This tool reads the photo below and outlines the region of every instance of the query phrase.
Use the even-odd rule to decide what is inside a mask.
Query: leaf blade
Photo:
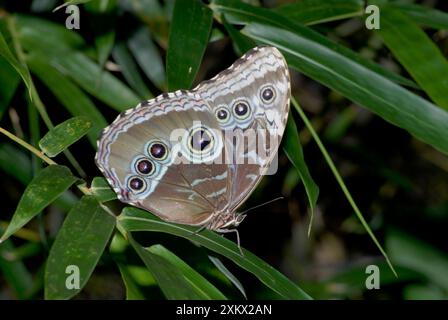
[[[267,25],[251,24],[244,28],[244,33],[263,43],[275,46],[283,52],[290,66],[312,78],[341,93],[351,100],[367,108],[391,123],[406,130],[413,135],[444,153],[448,153],[448,135],[444,134],[448,131],[448,114],[430,102],[397,85],[390,80],[339,54],[299,34]]]
[[[448,62],[439,49],[431,40],[412,20],[402,13],[387,6],[381,7],[381,28],[375,31],[379,34],[383,41],[398,60],[412,76],[415,80],[434,102],[444,109],[448,111],[448,98],[446,94],[448,90],[448,83],[447,79],[448,69]]]
[[[29,221],[57,198],[73,184],[79,179],[73,176],[67,167],[56,165],[50,165],[39,172],[29,184],[25,190],[21,198],[11,221],[6,230],[0,239],[0,242],[4,241],[22,227]]]
[[[39,145],[42,151],[50,157],[54,157],[74,143],[83,137],[92,127],[92,123],[85,117],[75,117],[70,119],[69,119],[51,129],[47,134],[46,133],[39,142]]]
[[[210,9],[197,0],[189,0],[187,1],[177,1],[175,2],[169,37],[169,41],[167,53],[167,72],[168,88],[170,92],[179,89],[190,89],[199,68],[200,63],[206,47],[211,29],[213,16]]]
[[[51,248],[45,270],[45,299],[69,299],[79,292],[85,285],[90,277],[104,250],[115,226],[115,218],[108,214],[99,204],[94,197],[88,196],[84,196],[72,209],[67,216]],[[67,288],[66,284],[71,273],[66,271],[68,266],[77,266],[79,271],[79,288]]]
[[[194,241],[230,259],[236,264],[252,273],[266,285],[286,299],[311,299],[309,295],[279,272],[262,260],[243,248],[244,257],[242,257],[237,245],[231,241],[222,237],[211,231],[205,230],[198,234],[193,233],[198,228],[182,225],[177,225],[165,222],[142,210],[134,208],[126,207],[118,218],[118,229],[130,232],[135,231],[152,231],[169,233],[175,235]]]

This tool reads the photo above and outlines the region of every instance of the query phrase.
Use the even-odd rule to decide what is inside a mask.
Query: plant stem
[[[23,140],[14,135],[8,131],[0,127],[0,133],[2,133],[12,140],[30,151],[45,162],[50,165],[56,165],[57,163],[48,157],[44,155],[41,151],[37,149]]]
[[[392,271],[397,278],[398,276],[387,254],[380,244],[376,237],[370,228],[359,209],[345,184],[336,167],[319,137],[312,126],[309,120],[302,109],[299,104],[294,97],[291,97],[291,101],[293,105],[305,124],[319,148],[331,170],[342,190],[344,194],[354,211],[356,215],[367,232],[386,260],[387,263]]]

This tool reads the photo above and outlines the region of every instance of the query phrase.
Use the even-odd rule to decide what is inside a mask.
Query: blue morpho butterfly
[[[116,120],[104,130],[98,144],[96,163],[121,201],[151,212],[166,221],[197,226],[223,233],[235,230],[246,216],[236,211],[252,192],[268,169],[277,152],[279,143],[284,131],[289,111],[290,91],[290,79],[287,65],[281,53],[274,47],[254,47],[227,69],[210,80],[201,83],[191,91],[181,90],[160,95],[120,114]]]

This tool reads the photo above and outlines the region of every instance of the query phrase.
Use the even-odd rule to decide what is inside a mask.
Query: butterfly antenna
[[[252,210],[263,206],[279,200],[284,199],[284,197],[278,197],[276,198],[263,203],[250,208],[238,214],[242,215]]]

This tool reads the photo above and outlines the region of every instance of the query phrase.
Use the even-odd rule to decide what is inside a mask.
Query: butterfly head
[[[221,212],[214,215],[207,226],[208,229],[213,230],[219,232],[225,232],[226,230],[233,229],[239,226],[239,224],[243,221],[246,216],[245,214],[240,214],[240,213],[225,211],[227,212]]]

